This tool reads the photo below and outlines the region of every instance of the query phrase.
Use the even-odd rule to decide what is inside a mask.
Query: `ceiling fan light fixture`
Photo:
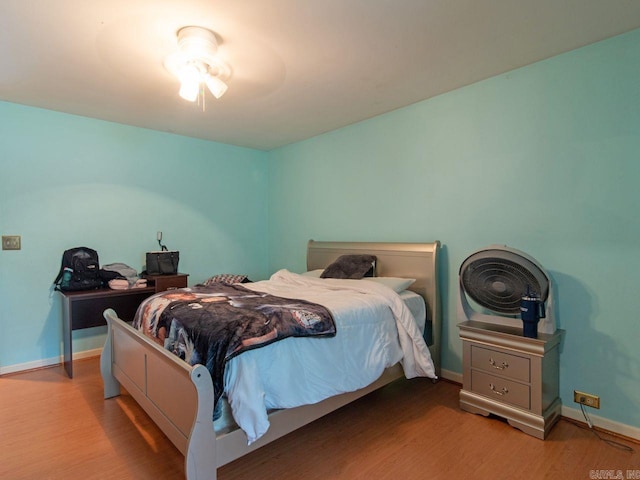
[[[197,67],[193,65],[186,65],[180,73],[179,78],[181,85],[179,92],[180,97],[188,101],[193,102],[197,99],[200,88],[200,77],[201,75]]]
[[[197,99],[200,90],[199,86],[199,82],[185,81],[187,82],[182,82],[179,92],[179,96],[184,99],[191,102],[195,102]]]
[[[217,100],[226,92],[228,86],[223,80],[229,78],[231,71],[230,67],[217,56],[218,45],[215,34],[210,30],[200,27],[189,26],[181,28],[177,34],[178,50],[166,58],[164,63],[167,70],[179,79],[181,86],[179,93],[182,98],[192,102],[196,101],[199,94],[204,95],[204,90],[200,88],[204,83]]]
[[[211,92],[217,100],[226,92],[228,88],[227,84],[217,77],[212,76],[208,73],[205,77],[205,82],[210,92]]]

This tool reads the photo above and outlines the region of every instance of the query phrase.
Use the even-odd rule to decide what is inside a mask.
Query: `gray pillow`
[[[349,255],[343,255],[325,269],[321,275],[321,278],[356,279],[361,279],[366,275],[373,276],[374,264],[376,260],[376,256],[372,255],[360,255],[353,254]]]

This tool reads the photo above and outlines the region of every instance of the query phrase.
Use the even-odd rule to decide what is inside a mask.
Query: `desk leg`
[[[72,325],[71,320],[72,316],[70,300],[62,295],[62,306],[63,310],[62,314],[63,332],[63,350],[64,368],[70,378],[73,378],[72,349]]]

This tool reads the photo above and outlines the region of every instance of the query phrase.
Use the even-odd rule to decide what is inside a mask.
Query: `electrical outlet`
[[[17,235],[4,236],[3,234],[2,239],[2,250],[21,250],[21,236]]]
[[[574,390],[574,402],[580,404],[594,408],[599,409],[600,407],[600,398],[599,396]]]

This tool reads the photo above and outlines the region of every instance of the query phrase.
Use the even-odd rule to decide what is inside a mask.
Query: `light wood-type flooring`
[[[433,384],[427,379],[399,380],[249,455],[219,469],[219,480],[292,479],[317,480],[366,479],[587,479],[604,474],[640,474],[640,445],[627,442],[636,452],[624,452],[599,441],[592,433],[566,420],[560,420],[545,442],[528,436],[496,418],[487,418],[463,412],[458,407],[458,385],[443,381]],[[116,399],[103,400],[98,358],[74,362],[74,379],[67,378],[61,366],[0,377],[0,478],[4,480],[23,479],[142,479],[165,480],[184,478],[183,458],[127,393]]]

